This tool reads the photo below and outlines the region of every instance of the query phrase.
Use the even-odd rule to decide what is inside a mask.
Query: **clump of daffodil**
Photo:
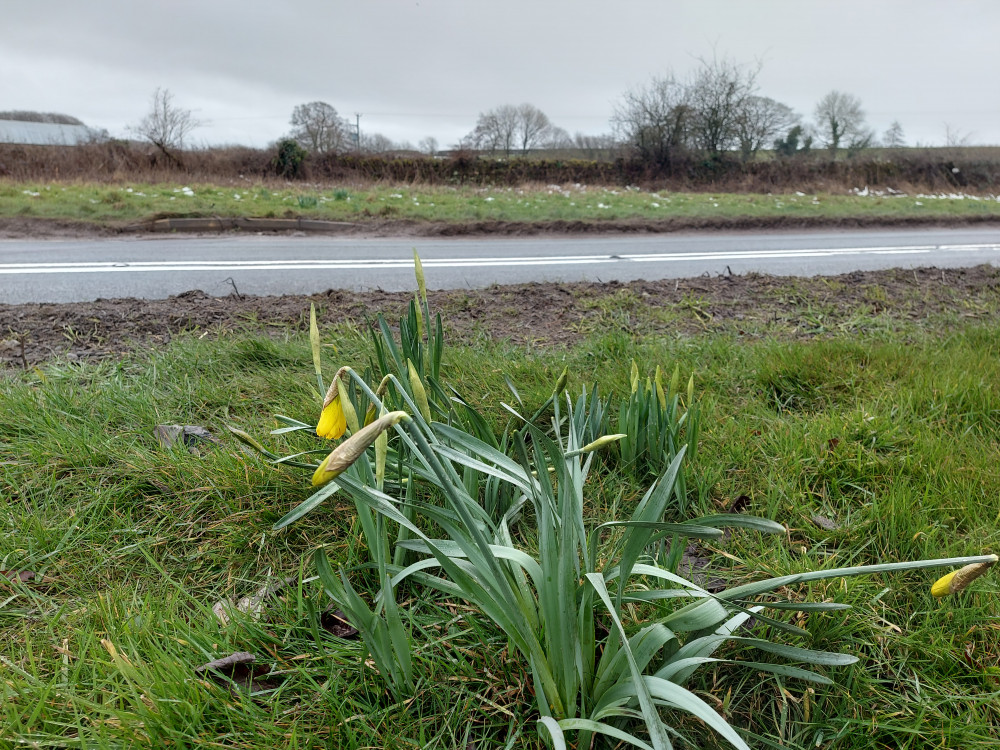
[[[938,598],[961,592],[967,588],[973,581],[986,573],[997,561],[997,556],[993,555],[993,560],[980,562],[967,565],[940,578],[932,585],[931,594]]]
[[[410,419],[409,415],[401,410],[387,413],[368,425],[360,429],[338,445],[321,463],[314,473],[312,480],[312,486],[318,486],[327,482],[340,475],[360,457],[368,447],[372,445],[381,434],[404,419]]]
[[[347,426],[347,419],[344,408],[344,401],[341,396],[341,380],[346,377],[349,370],[349,367],[343,367],[338,370],[331,383],[324,398],[321,414],[316,430],[318,436],[329,439],[338,439],[343,436]]]

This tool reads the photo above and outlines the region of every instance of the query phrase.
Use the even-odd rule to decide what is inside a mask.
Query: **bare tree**
[[[945,146],[950,147],[967,147],[971,141],[972,134],[967,132],[963,133],[956,127],[947,122],[944,123],[945,135]]]
[[[427,136],[419,142],[418,146],[419,150],[431,156],[435,155],[438,149],[438,140],[432,136]]]
[[[692,130],[695,144],[709,155],[717,155],[737,145],[738,141],[737,123],[748,99],[754,95],[757,89],[756,79],[760,68],[741,65],[728,60],[700,60],[701,65],[688,87],[687,99],[693,110]]]
[[[627,91],[615,109],[611,121],[615,134],[621,142],[629,147],[637,159],[651,166],[668,169],[678,155],[690,147],[694,116],[687,87],[671,75],[655,78],[646,86]]]
[[[158,148],[172,161],[180,165],[181,161],[175,151],[181,150],[190,132],[203,124],[195,118],[190,110],[180,108],[174,104],[172,93],[167,89],[157,88],[154,93],[150,112],[138,124],[128,127],[132,133],[150,142]]]
[[[516,133],[520,150],[524,156],[530,149],[539,146],[548,135],[552,127],[548,117],[540,109],[528,103],[524,103],[517,108],[517,128]]]
[[[836,158],[838,149],[843,145],[852,153],[868,146],[874,139],[874,133],[866,127],[864,112],[859,98],[834,90],[825,96],[816,106],[815,115],[818,130],[824,144],[830,150],[832,158]]]
[[[502,105],[479,115],[475,128],[467,138],[476,148],[494,153],[501,153],[509,157],[516,146],[518,125],[518,108],[513,105]]]
[[[396,149],[396,145],[391,139],[384,135],[379,133],[371,133],[373,134],[364,133],[361,139],[361,150],[373,154],[379,154],[388,152]]]
[[[565,129],[555,126],[550,126],[544,136],[544,140],[539,144],[542,148],[553,149],[571,149],[575,147],[573,139]]]
[[[521,105],[502,105],[480,114],[474,130],[463,140],[477,148],[495,153],[501,153],[508,157],[516,150],[524,154],[544,143],[552,127],[548,118],[543,112],[533,105],[525,103]]]
[[[291,137],[308,150],[319,153],[331,152],[340,150],[346,145],[348,126],[345,120],[339,116],[335,108],[326,102],[316,101],[295,106],[290,121],[292,128]]]
[[[762,148],[776,139],[781,135],[789,132],[799,121],[799,116],[788,106],[766,97],[756,96],[747,96],[739,107],[734,123],[734,131],[739,146],[742,159],[747,162]]]
[[[901,125],[898,121],[893,121],[890,126],[885,132],[883,136],[883,145],[888,148],[899,148],[905,146],[905,142],[903,129]]]

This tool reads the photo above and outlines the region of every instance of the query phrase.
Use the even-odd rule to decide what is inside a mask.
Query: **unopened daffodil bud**
[[[568,367],[564,367],[564,368],[557,380],[554,389],[554,395],[559,396],[566,388],[568,381]]]
[[[314,370],[318,378],[321,378],[322,370],[320,352],[320,336],[318,328],[315,304],[311,302],[310,309],[310,324],[309,335],[313,361],[314,365]]]
[[[940,578],[932,585],[931,594],[938,598],[963,591],[976,579],[985,574],[996,562],[997,559],[995,555],[993,560],[975,563],[967,565]]]
[[[424,273],[421,260],[415,247],[413,251],[414,261],[414,269],[420,297],[419,298],[417,307],[420,308],[420,302],[426,303],[427,299],[427,293]]]
[[[662,376],[662,372],[660,366],[658,365],[655,372],[654,379],[654,384],[658,402],[661,409],[666,409],[667,404],[666,401],[666,396],[663,385]]]
[[[571,455],[591,453],[620,440],[628,436],[624,433],[618,434],[604,435],[589,443],[578,450],[566,455]]]
[[[419,296],[414,296],[414,309],[416,317],[418,334],[423,331],[423,318]]]
[[[374,421],[379,409],[375,402],[371,402],[366,409],[364,424],[366,426]],[[376,397],[381,398],[385,395],[388,385],[391,380],[391,375],[384,376],[375,392]]]
[[[415,403],[426,422],[431,422],[431,414],[428,399],[425,389],[418,373],[412,362],[408,358],[407,363],[410,384]]]
[[[632,360],[631,367],[630,383],[631,385],[631,393],[637,393],[639,386],[639,371],[635,360]]]
[[[314,473],[312,480],[313,486],[318,486],[335,478],[341,474],[359,458],[365,451],[384,432],[401,421],[410,418],[406,412],[396,411],[385,415],[353,434],[337,446],[321,463]]]

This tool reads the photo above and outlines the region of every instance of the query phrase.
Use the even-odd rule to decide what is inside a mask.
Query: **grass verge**
[[[441,187],[426,186],[349,188],[293,187],[243,183],[234,185],[125,184],[115,185],[70,182],[32,183],[0,180],[0,218],[26,218],[81,221],[99,225],[121,226],[160,216],[195,217],[302,217],[325,220],[370,223],[382,220],[453,223],[486,222],[533,224],[549,222],[713,222],[729,225],[742,220],[769,221],[780,219],[795,221],[952,221],[1000,218],[1000,201],[994,196],[965,195],[960,193],[907,195],[892,193],[836,194],[775,193],[767,194],[650,192],[637,189],[617,189],[577,185],[510,188]]]
[[[52,363],[37,371],[4,374],[0,420],[0,569],[10,572],[0,580],[0,724],[3,741],[65,747],[165,746],[506,747],[537,744],[526,672],[499,635],[472,611],[441,598],[412,597],[403,603],[419,644],[414,669],[420,680],[415,698],[394,702],[355,641],[331,634],[319,614],[326,604],[302,556],[322,544],[334,565],[354,562],[360,533],[351,506],[333,501],[290,528],[272,533],[273,522],[310,494],[307,473],[267,467],[228,440],[195,456],[182,447],[162,449],[150,434],[157,423],[199,424],[222,436],[230,423],[259,436],[274,427],[272,412],[314,419],[309,342],[299,335],[277,340],[235,336],[216,342],[180,339],[165,350],[97,364]],[[736,581],[820,567],[996,552],[1000,471],[1000,332],[964,322],[941,330],[929,325],[792,342],[705,333],[678,338],[592,337],[564,348],[531,348],[493,342],[447,350],[447,376],[493,420],[504,420],[505,372],[528,404],[541,402],[564,365],[574,374],[573,389],[591,375],[617,399],[627,394],[632,359],[647,373],[658,365],[697,373],[704,424],[693,496],[696,513],[736,508],[788,524],[785,540],[743,532],[697,551],[713,576]],[[855,613],[790,613],[789,620],[811,631],[811,646],[854,653],[862,662],[828,672],[838,685],[819,689],[727,664],[711,670],[694,689],[734,723],[784,747],[993,747],[1000,716],[1000,608],[994,575],[955,599],[933,600],[928,575],[914,574],[811,585],[789,594],[853,604]],[[268,674],[256,693],[219,684],[194,669],[218,656],[251,651]],[[623,477],[597,473],[590,482],[589,511],[598,519],[622,515],[646,489]],[[295,576],[258,618],[238,614],[224,627],[211,611],[217,601],[251,595],[270,579]],[[331,342],[337,361],[362,367],[371,355],[366,337],[345,334]],[[315,445],[294,433],[267,438],[283,452]],[[690,719],[680,728],[705,747],[716,741]]]

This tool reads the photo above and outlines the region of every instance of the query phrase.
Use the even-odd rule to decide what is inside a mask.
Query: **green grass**
[[[454,222],[489,221],[519,222],[641,220],[727,220],[787,217],[794,219],[882,218],[895,219],[934,217],[941,219],[984,216],[1000,218],[1000,202],[993,197],[872,195],[779,193],[774,195],[649,192],[637,189],[578,186],[527,187],[523,188],[389,187],[349,188],[283,187],[245,184],[231,185],[122,184],[113,186],[83,183],[24,183],[0,179],[0,217],[31,217],[81,220],[94,223],[133,222],[163,214],[191,217],[305,217],[338,221],[364,222],[382,219]]]
[[[38,371],[5,372],[0,382],[0,570],[35,570],[45,580],[0,583],[0,746],[79,747],[468,747],[538,746],[527,671],[497,632],[473,611],[417,589],[399,599],[414,628],[416,696],[397,703],[362,656],[360,642],[333,637],[317,626],[316,611],[326,606],[305,555],[322,544],[334,565],[358,562],[360,533],[351,504],[333,499],[292,527],[273,533],[272,524],[310,493],[306,471],[274,469],[247,455],[225,434],[225,424],[236,424],[283,452],[316,446],[306,435],[269,436],[275,411],[311,421],[318,410],[309,347],[304,337],[276,340],[237,336],[219,341],[177,340],[165,351],[99,364],[52,363]],[[603,393],[625,396],[633,357],[644,375],[656,367],[694,372],[704,410],[691,513],[715,512],[745,495],[745,512],[774,518],[790,527],[785,539],[738,532],[723,545],[708,544],[714,573],[735,582],[815,568],[994,552],[1000,547],[1000,331],[962,323],[828,336],[801,342],[713,334],[637,339],[625,333],[593,338],[566,349],[522,349],[501,343],[446,349],[446,377],[498,424],[504,424],[505,368],[527,404],[543,401],[561,368],[568,365],[573,390],[595,375]],[[855,611],[788,615],[812,633],[811,647],[854,653],[861,663],[826,671],[838,685],[818,688],[724,664],[691,687],[735,724],[789,748],[993,748],[1000,717],[1000,602],[995,572],[956,598],[935,601],[928,592],[933,575],[913,573],[806,585],[787,594],[850,603]],[[215,684],[193,670],[212,659],[245,649],[279,674],[277,690],[253,696]],[[645,489],[619,474],[593,472],[589,512],[597,519],[625,515]],[[242,615],[224,628],[210,611],[216,601],[252,595],[269,577],[297,576],[257,621]],[[158,446],[150,431],[159,423],[203,424],[224,440],[199,456]],[[370,355],[367,339],[354,335],[334,339],[337,357],[325,364],[364,367]],[[706,748],[719,746],[694,720],[678,718],[678,726]],[[811,520],[817,514],[838,526],[826,531]]]

